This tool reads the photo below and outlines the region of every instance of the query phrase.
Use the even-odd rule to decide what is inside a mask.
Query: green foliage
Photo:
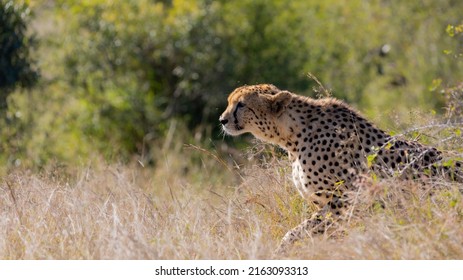
[[[33,37],[27,33],[27,27],[30,11],[25,4],[10,0],[0,0],[0,108],[6,108],[6,98],[16,86],[27,87],[34,85],[38,77],[38,73],[33,64],[30,53],[34,43]]]
[[[158,152],[172,142],[197,143],[221,138],[217,119],[226,105],[226,96],[236,87],[245,84],[272,83],[281,88],[304,94],[311,94],[315,83],[306,76],[308,72],[314,73],[334,96],[355,104],[369,115],[385,114],[384,123],[390,121],[387,113],[393,110],[400,116],[409,115],[411,105],[418,110],[435,110],[438,114],[447,97],[434,91],[447,83],[456,84],[461,80],[462,60],[449,59],[443,50],[454,50],[455,43],[462,42],[459,25],[463,3],[448,0],[411,2],[397,1],[334,1],[245,0],[237,1],[183,0],[163,1],[142,0],[118,1],[53,1],[30,0],[30,8],[38,15],[32,23],[39,36],[41,44],[34,57],[39,62],[43,76],[37,88],[29,92],[15,91],[9,99],[10,107],[2,125],[2,145],[9,162],[26,161],[41,165],[53,159],[65,161],[85,160],[91,154],[101,154],[112,160],[131,159],[134,154],[145,163],[152,162]],[[26,5],[16,6],[24,11],[29,11]]]
[[[454,37],[455,35],[462,34],[463,32],[463,24],[458,25],[456,26],[449,24],[446,29],[447,34],[451,37]]]
[[[225,104],[225,96],[235,87],[244,83],[272,82],[284,87],[293,87],[298,84],[308,84],[303,78],[303,63],[308,59],[301,50],[303,43],[297,34],[288,33],[282,26],[281,21],[274,22],[276,8],[264,1],[258,2],[253,1],[225,4],[203,1],[175,1],[169,6],[149,1],[92,2],[86,5],[66,2],[62,9],[63,17],[78,19],[69,27],[74,31],[69,33],[71,45],[65,57],[66,77],[74,87],[81,88],[83,97],[99,108],[98,117],[114,123],[114,117],[119,118],[118,123],[125,123],[123,129],[133,136],[127,143],[133,143],[149,134],[162,136],[165,123],[172,118],[181,118],[190,129],[216,122],[217,116]],[[234,15],[238,13],[244,16],[243,21],[237,21]],[[295,48],[285,42],[292,42]],[[298,18],[293,18],[293,26]],[[120,11],[126,11],[121,17]],[[285,70],[285,75],[280,74]]]
[[[452,55],[455,59],[459,59],[463,58],[463,23],[458,25],[453,25],[449,24],[446,29],[446,31],[449,37],[454,38],[456,41],[456,46],[453,48],[456,50],[444,50],[444,53],[448,55]]]

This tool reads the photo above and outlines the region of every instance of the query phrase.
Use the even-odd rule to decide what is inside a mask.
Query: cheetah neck
[[[276,144],[285,149],[293,155],[297,155],[298,147],[301,143],[300,138],[303,132],[307,133],[309,129],[308,123],[315,114],[318,106],[312,102],[313,100],[309,98],[300,97],[296,97],[288,106],[286,111],[282,115],[275,119],[275,126],[278,130],[277,135],[272,143]]]
[[[353,135],[359,133],[358,137],[362,137],[364,130],[374,134],[371,139],[365,138],[363,140],[366,151],[370,150],[371,146],[380,146],[391,137],[379,129],[365,119],[354,109],[339,100],[332,98],[314,99],[301,96],[294,96],[293,99],[282,114],[274,119],[277,137],[274,139],[265,139],[268,141],[278,145],[286,150],[293,156],[297,158],[300,152],[307,149],[316,142],[324,143],[318,137],[329,137],[330,134],[343,132],[344,135],[338,137],[342,140],[343,137],[348,138]],[[358,123],[359,127],[355,128]]]

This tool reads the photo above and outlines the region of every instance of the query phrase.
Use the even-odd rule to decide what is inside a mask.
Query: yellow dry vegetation
[[[181,161],[181,156],[167,159],[166,164],[155,172],[137,165],[130,166],[97,164],[65,173],[57,167],[37,173],[19,170],[10,173],[0,184],[0,259],[261,259],[284,258],[313,259],[463,259],[463,207],[461,186],[440,180],[424,182],[402,181],[398,179],[372,180],[356,193],[355,211],[348,221],[326,235],[308,238],[295,244],[286,256],[272,254],[285,232],[311,215],[313,208],[300,199],[292,185],[287,161],[273,159],[267,163],[247,167],[236,180],[220,179],[213,184],[204,180],[194,182],[188,174],[183,177],[173,169],[177,161]],[[217,162],[209,157],[202,162],[205,174]],[[230,177],[238,175],[227,172]]]

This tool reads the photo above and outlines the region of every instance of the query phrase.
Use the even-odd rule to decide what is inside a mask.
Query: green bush
[[[314,83],[306,76],[308,72],[315,74],[335,96],[352,103],[387,126],[395,115],[407,118],[413,105],[414,110],[441,112],[446,97],[429,89],[435,80],[458,85],[462,69],[461,60],[450,59],[442,51],[452,49],[456,41],[445,33],[448,24],[454,26],[460,22],[463,3],[448,0],[411,2],[374,0],[328,1],[251,0],[231,1],[192,0],[156,1],[147,0],[115,1],[43,1],[31,1],[36,17],[32,25],[39,31],[41,44],[34,58],[40,63],[43,76],[33,91],[16,91],[11,95],[6,129],[2,131],[3,147],[11,159],[20,158],[42,166],[54,158],[68,163],[95,154],[102,155],[111,160],[130,160],[134,155],[149,163],[158,151],[172,142],[195,143],[222,141],[217,120],[226,105],[226,96],[236,87],[245,84],[272,83],[281,88],[312,96]]]
[[[19,86],[24,88],[31,87],[37,81],[38,75],[37,69],[34,66],[34,62],[31,56],[31,49],[34,45],[33,37],[27,32],[30,13],[30,9],[25,4],[10,0],[0,0],[0,109],[5,109],[7,97],[15,87]]]

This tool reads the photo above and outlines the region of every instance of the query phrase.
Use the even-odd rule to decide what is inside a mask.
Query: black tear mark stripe
[[[238,109],[243,105],[239,106],[241,103],[238,103],[236,107],[235,108],[234,112],[233,113],[234,119],[234,123],[237,124],[238,124],[237,114],[236,116]]]
[[[237,112],[239,108],[244,107],[244,103],[243,105],[240,101],[235,108],[235,109],[233,113],[234,119],[234,123],[237,124],[238,124]],[[256,118],[257,120],[258,118],[258,117],[254,110],[250,108],[248,108],[254,115]]]

